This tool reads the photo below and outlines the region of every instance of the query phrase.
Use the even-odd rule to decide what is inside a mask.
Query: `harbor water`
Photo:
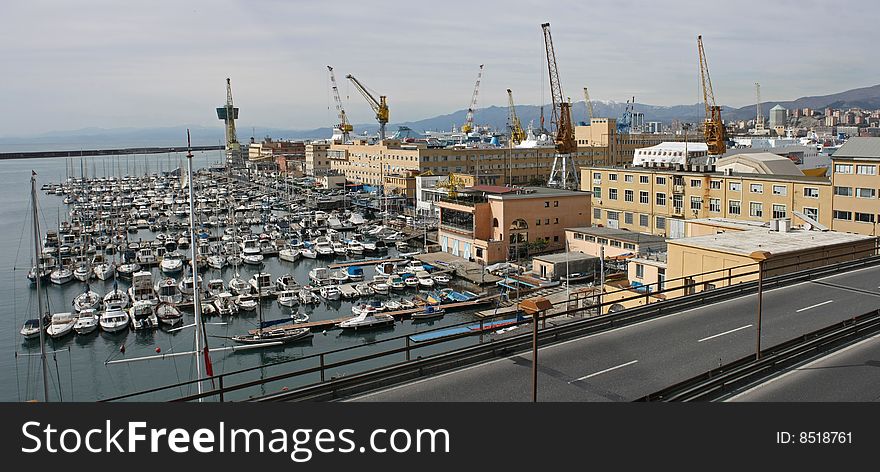
[[[131,175],[167,171],[184,164],[183,155],[174,153],[141,156],[101,156],[85,158],[49,158],[0,161],[0,245],[0,315],[2,319],[0,338],[0,367],[4,380],[0,385],[0,401],[42,400],[42,379],[39,340],[25,340],[19,331],[24,321],[36,316],[36,291],[25,276],[32,264],[33,254],[29,183],[31,171],[36,172],[42,237],[47,229],[56,229],[68,210],[61,197],[38,190],[43,184],[61,182],[70,175],[92,177]],[[56,340],[46,337],[50,401],[93,401],[190,380],[196,379],[196,356],[177,356],[137,362],[107,364],[106,361],[191,351],[196,347],[193,328],[171,331],[164,329],[107,333],[99,330],[87,335],[71,334]],[[375,341],[419,332],[472,319],[472,312],[459,312],[428,322],[399,321],[392,327],[349,333],[338,329],[316,330],[310,339],[283,345],[250,350],[215,352],[211,356],[215,374],[261,366],[352,346],[363,348],[327,356],[326,362],[338,361],[348,356],[362,355],[393,347],[388,345],[364,346]],[[350,315],[353,303],[365,303],[366,299],[323,301],[316,305],[287,308],[270,299],[263,299],[262,315],[265,320],[289,318],[294,310],[308,315],[311,321],[334,319]],[[223,317],[206,317],[209,348],[217,348],[234,345],[228,338],[258,327],[258,311]],[[239,275],[246,280],[259,271],[271,273],[273,281],[283,274],[292,274],[300,284],[306,285],[310,268],[345,259],[301,259],[292,263],[268,256],[263,267],[243,265],[238,268]],[[72,311],[72,299],[85,290],[85,283],[75,280],[65,285],[46,284],[50,313]],[[261,368],[229,380],[237,383],[316,366],[317,359]],[[319,375],[310,375],[232,393],[226,399],[239,399],[318,381]],[[404,360],[402,355],[347,366],[328,373],[327,377],[347,375],[370,367]],[[140,400],[162,400],[197,392],[193,384],[136,398]],[[194,167],[198,169],[220,161],[220,151],[195,153]],[[201,274],[204,283],[216,277],[228,282],[235,270],[228,266],[221,270],[209,268]],[[113,289],[113,280],[102,281],[92,278],[90,288],[102,295]],[[145,229],[128,235],[130,240],[153,239],[154,233]],[[399,295],[391,293],[390,298],[409,298],[419,293],[412,288]],[[473,338],[447,343],[442,349],[473,343]],[[370,280],[375,272],[372,266],[364,266],[365,280]],[[195,321],[192,312],[184,311],[184,325]],[[161,277],[158,268],[153,268],[154,282]],[[127,289],[130,284],[119,279],[120,288]],[[392,247],[387,256],[397,254]]]

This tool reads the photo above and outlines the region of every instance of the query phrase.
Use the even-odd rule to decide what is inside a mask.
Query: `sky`
[[[877,2],[837,1],[631,1],[420,1],[142,0],[32,0],[0,2],[0,60],[4,71],[0,89],[0,137],[37,135],[45,132],[86,128],[157,127],[180,125],[219,126],[214,109],[226,102],[225,79],[231,77],[235,104],[241,108],[239,126],[308,129],[332,125],[336,120],[326,65],[333,65],[347,114],[353,123],[373,123],[374,113],[344,75],[353,74],[369,88],[388,97],[392,122],[411,121],[468,108],[479,65],[485,64],[477,107],[507,104],[506,88],[511,88],[519,105],[550,102],[541,22],[550,22],[563,91],[575,101],[583,100],[582,87],[588,85],[592,99],[623,102],[634,95],[639,103],[658,105],[692,104],[701,101],[696,36],[702,34],[717,103],[736,107],[754,103],[754,82],[761,82],[762,99],[782,101],[809,95],[822,95],[880,83],[880,65],[873,39],[880,7]]]

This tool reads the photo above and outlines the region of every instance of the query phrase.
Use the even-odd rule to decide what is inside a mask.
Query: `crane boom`
[[[575,151],[576,148],[570,110],[570,104],[565,98],[560,82],[553,43],[549,23],[545,23],[541,25],[544,33],[544,39],[548,65],[549,80],[553,105],[553,111],[551,121],[551,125],[556,125],[556,146],[558,154],[569,154]]]
[[[358,91],[362,94],[376,114],[376,118],[379,123],[379,140],[385,140],[385,126],[388,122],[389,118],[389,109],[385,95],[380,95],[378,100],[367,90],[365,86],[352,75],[349,74],[345,77],[350,80],[355,86]]]
[[[525,134],[521,125],[521,123],[516,113],[515,106],[511,89],[507,89],[508,97],[508,109],[509,113],[508,120],[508,126],[510,133],[510,140],[515,144],[520,144],[525,138]]]
[[[714,94],[709,73],[708,64],[706,59],[701,35],[697,37],[698,52],[700,65],[701,81],[706,116],[704,126],[704,134],[708,147],[708,151],[709,155],[720,155],[724,153],[726,149],[724,141],[724,126],[721,117],[721,107],[716,105]]]
[[[585,102],[588,113],[588,124],[594,117],[594,112],[592,103],[589,96],[588,89],[585,85],[584,89],[584,94]]]
[[[479,87],[480,85],[483,67],[481,63],[479,70],[471,100],[470,105],[467,112],[465,124],[461,127],[464,134],[470,133],[474,128],[474,114],[477,103]]]
[[[337,115],[339,119],[339,123],[335,127],[341,134],[343,139],[343,143],[349,141],[349,134],[353,129],[352,125],[348,121],[348,120],[342,104],[332,67],[328,65],[327,67],[329,72],[333,94],[336,106]]]

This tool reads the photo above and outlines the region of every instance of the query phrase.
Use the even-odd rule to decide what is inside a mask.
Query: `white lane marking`
[[[814,308],[833,302],[833,300],[827,300],[827,301],[816,304],[796,310],[796,313],[798,313]]]
[[[744,326],[740,327],[724,332],[720,333],[698,340],[697,342],[702,342],[708,340],[728,334],[741,330],[752,327],[754,325],[750,324],[749,324]]]
[[[634,360],[629,362],[597,372],[578,378],[575,380],[568,382],[570,384],[577,381],[581,381],[601,374],[605,373],[627,366],[634,364],[638,362],[638,360]]]

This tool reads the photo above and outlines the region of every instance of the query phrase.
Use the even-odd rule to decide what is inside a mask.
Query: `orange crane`
[[[520,144],[526,137],[520,121],[516,113],[511,89],[507,89],[509,102],[508,103],[508,127],[510,131],[510,140],[515,144]]]
[[[333,94],[336,106],[337,114],[340,122],[333,127],[339,131],[342,136],[343,143],[348,142],[349,140],[349,133],[354,130],[352,126],[348,121],[339,93],[332,66],[327,66],[329,72]]]
[[[352,75],[349,74],[345,77],[350,80],[355,86],[358,91],[364,96],[370,106],[376,114],[376,118],[379,124],[379,140],[382,141],[385,139],[385,129],[389,119],[389,108],[387,104],[387,97],[384,95],[379,95],[378,101],[365,86]]]
[[[560,82],[549,23],[542,23],[544,37],[553,106],[551,125],[556,124],[556,153],[548,185],[576,190],[579,186],[579,180],[572,156],[577,150],[571,113],[571,103],[565,98]]]
[[[700,65],[701,81],[705,110],[704,134],[706,142],[708,146],[708,154],[719,156],[723,154],[726,150],[724,125],[721,116],[721,107],[716,105],[701,35],[697,37],[698,52]]]
[[[467,134],[474,130],[474,114],[477,102],[479,89],[483,67],[481,63],[479,70],[471,100],[469,109],[468,109],[466,117],[466,123],[462,126],[461,130],[463,134]]]

